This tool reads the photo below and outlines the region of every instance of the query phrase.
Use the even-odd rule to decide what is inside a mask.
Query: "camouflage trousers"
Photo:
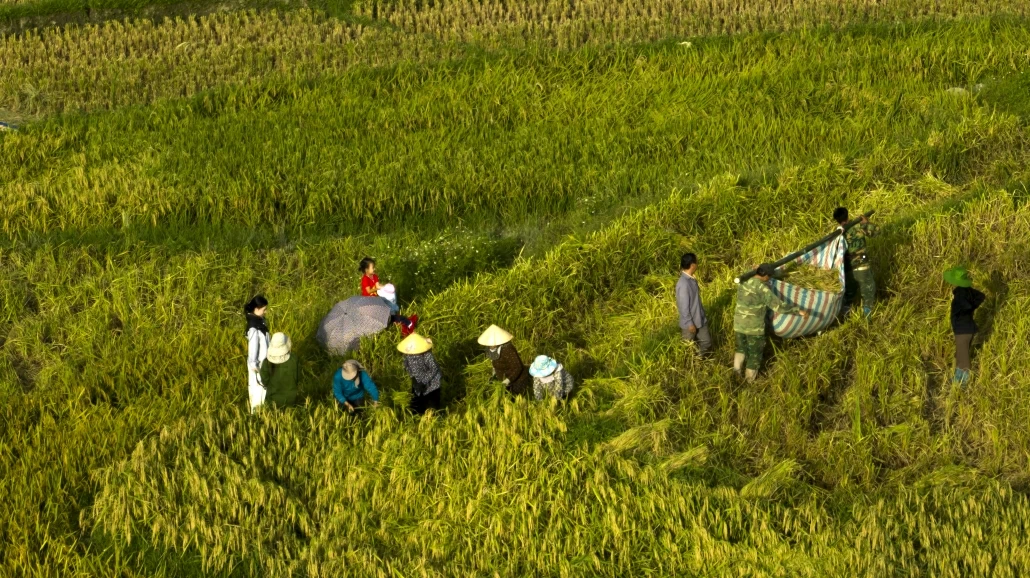
[[[849,304],[854,304],[858,295],[860,294],[863,307],[872,307],[876,299],[876,283],[872,268],[866,265],[865,268],[856,270],[846,269],[845,290],[845,301]]]
[[[763,359],[766,339],[765,335],[747,335],[737,332],[736,335],[736,353],[744,354],[745,358],[745,367],[750,370],[759,371]]]

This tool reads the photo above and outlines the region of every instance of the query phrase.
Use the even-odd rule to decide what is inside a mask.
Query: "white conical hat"
[[[424,353],[430,350],[433,345],[431,340],[424,338],[416,333],[412,333],[400,342],[397,346],[398,351],[405,354],[412,355]]]
[[[492,324],[484,331],[478,339],[478,344],[488,347],[496,347],[512,341],[513,337],[511,334],[497,326]]]

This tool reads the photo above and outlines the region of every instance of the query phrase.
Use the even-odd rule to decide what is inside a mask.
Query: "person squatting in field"
[[[707,318],[701,300],[698,282],[694,276],[698,267],[697,255],[693,253],[687,253],[681,256],[680,264],[681,274],[675,288],[675,298],[679,316],[679,325],[681,329],[683,340],[697,344],[699,353],[703,356],[708,356],[712,346],[712,341],[707,322]]]
[[[736,340],[736,346],[733,364],[734,371],[739,378],[746,365],[745,379],[753,382],[757,377],[764,355],[767,312],[770,309],[781,314],[797,314],[807,318],[807,312],[785,302],[775,295],[768,285],[774,270],[771,264],[766,263],[759,266],[755,275],[743,282],[738,286],[734,319],[734,328]]]
[[[366,397],[371,398],[373,406],[378,406],[380,396],[378,388],[363,366],[357,360],[348,360],[334,373],[332,385],[334,396],[338,403],[351,413],[364,406]]]
[[[493,377],[502,381],[508,392],[514,395],[522,395],[529,391],[530,377],[513,343],[513,336],[496,325],[490,325],[481,335],[478,339],[478,343],[485,348],[485,355],[491,360],[493,371]]]
[[[546,393],[559,400],[566,400],[574,387],[574,381],[572,375],[559,363],[554,359],[545,355],[538,355],[530,367],[529,372],[533,379],[533,388],[534,396],[537,401],[542,401]]]
[[[953,267],[944,272],[943,277],[946,282],[954,287],[952,291],[953,296],[950,308],[950,319],[955,341],[955,362],[956,366],[953,381],[959,384],[964,384],[969,380],[971,368],[970,349],[972,340],[978,329],[974,319],[974,311],[985,301],[986,297],[983,293],[972,287],[972,281],[967,270],[963,267]]]
[[[277,332],[271,336],[267,351],[267,356],[260,369],[261,382],[265,390],[265,397],[262,405],[267,404],[277,408],[282,408],[290,406],[296,402],[298,390],[299,366],[297,356],[292,354],[292,343],[289,337],[283,333]]]
[[[879,233],[879,227],[869,222],[866,216],[861,216],[861,222],[847,230],[845,234],[846,252],[844,261],[845,275],[845,301],[848,305],[852,305],[860,294],[863,310],[863,315],[868,318],[871,314],[876,297],[876,288],[875,277],[867,251],[866,239],[875,236]],[[833,218],[842,229],[849,220],[849,211],[843,207],[837,207],[833,213]]]
[[[402,330],[402,335],[406,337],[415,330],[418,317],[414,315],[410,318],[400,315],[393,284],[382,285],[376,272],[376,261],[371,257],[364,257],[359,263],[358,269],[362,276],[360,285],[361,289],[361,295],[367,297],[379,297],[383,299],[390,305],[391,311],[389,322],[400,326]]]
[[[424,338],[416,333],[412,333],[401,341],[396,347],[403,355],[403,365],[411,380],[412,398],[410,408],[413,413],[421,414],[430,408],[440,409],[442,372],[431,351],[433,345],[431,340]]]
[[[244,307],[246,322],[245,336],[248,343],[247,365],[248,371],[248,393],[251,412],[263,403],[266,392],[261,383],[260,372],[262,364],[266,358],[269,344],[269,330],[265,318],[268,302],[262,295],[256,295]]]

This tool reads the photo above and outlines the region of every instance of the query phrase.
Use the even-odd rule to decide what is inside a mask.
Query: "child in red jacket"
[[[361,283],[361,295],[369,297],[379,296],[379,291],[384,288],[375,272],[375,259],[366,256],[359,262],[359,270],[362,274]],[[416,329],[418,316],[413,314],[410,319],[399,314],[399,309],[396,304],[396,295],[391,291],[392,295],[383,298],[391,307],[390,323],[400,325],[402,335],[406,337]],[[392,289],[392,285],[388,286]]]

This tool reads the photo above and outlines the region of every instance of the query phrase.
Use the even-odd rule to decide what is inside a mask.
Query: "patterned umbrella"
[[[329,352],[343,356],[348,352],[357,350],[362,336],[375,334],[389,326],[390,308],[384,299],[376,297],[355,296],[336,304],[320,323],[315,337]]]

